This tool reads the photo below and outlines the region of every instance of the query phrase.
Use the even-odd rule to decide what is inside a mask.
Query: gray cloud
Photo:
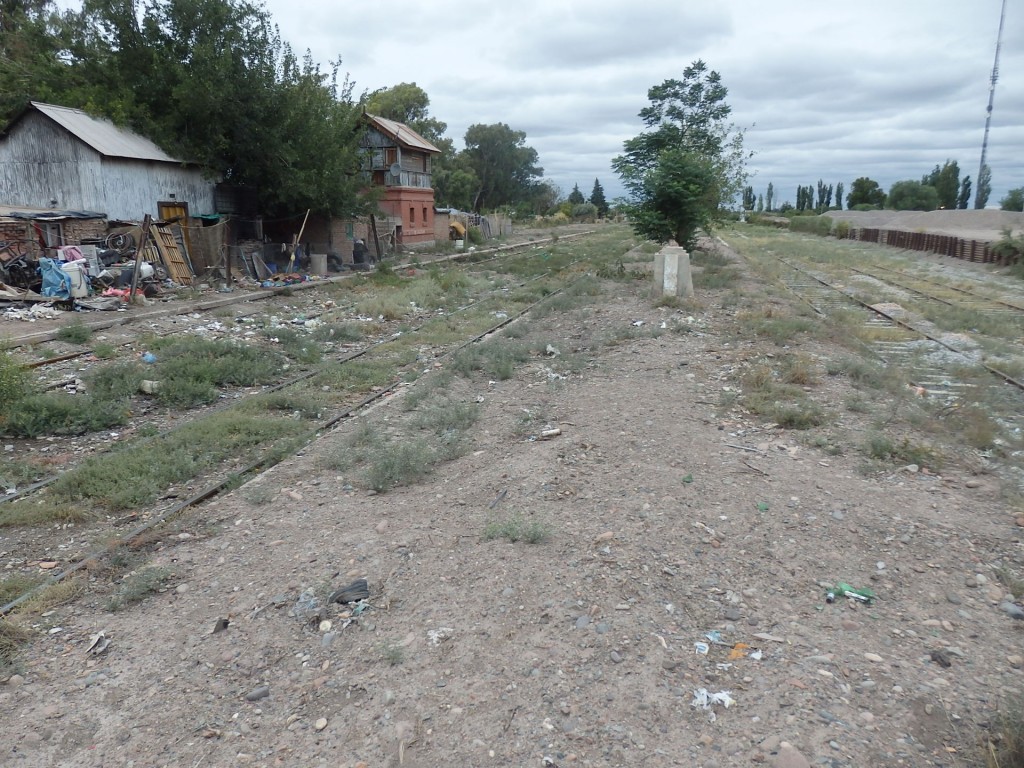
[[[623,3],[612,0],[524,0],[514,5],[465,0],[435,0],[427,6],[403,0],[380,7],[351,3],[329,6],[309,0],[268,0],[267,6],[287,39],[299,52],[309,47],[318,62],[341,57],[359,92],[414,81],[430,95],[432,115],[445,122],[458,147],[469,124],[502,122],[527,133],[527,143],[538,151],[546,176],[567,193],[577,182],[588,193],[596,176],[612,198],[622,191],[609,166],[625,140],[644,129],[636,114],[647,104],[647,89],[667,79],[681,77],[684,67],[699,57],[722,74],[736,125],[748,128],[745,145],[756,153],[751,163],[754,190],[761,192],[769,181],[791,199],[798,184],[842,181],[847,187],[857,176],[870,176],[887,188],[895,180],[920,177],[947,159],[957,159],[962,172],[976,177],[1000,0],[902,0],[867,0],[843,5],[797,0],[778,6],[752,0]],[[1010,188],[1024,184],[1024,9],[1009,4],[988,156],[993,172],[993,205]]]

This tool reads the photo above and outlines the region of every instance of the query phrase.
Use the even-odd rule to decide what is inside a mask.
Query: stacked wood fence
[[[1006,265],[1016,261],[1015,257],[999,257],[992,251],[991,242],[960,238],[955,236],[881,229],[857,228],[851,227],[845,238],[880,244],[895,248],[928,252],[973,262]]]

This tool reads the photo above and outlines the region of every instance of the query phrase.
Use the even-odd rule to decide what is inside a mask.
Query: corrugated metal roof
[[[120,127],[105,119],[91,116],[81,110],[31,101],[31,106],[57,123],[104,156],[175,163],[184,162],[168,155],[150,140]]]
[[[366,113],[366,117],[371,124],[396,141],[407,147],[418,149],[429,152],[440,153],[441,150],[408,126],[402,123]]]

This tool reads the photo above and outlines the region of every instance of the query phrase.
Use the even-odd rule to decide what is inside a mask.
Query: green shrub
[[[474,245],[481,245],[485,243],[485,238],[480,227],[476,226],[470,226],[468,230],[467,235],[469,242]]]
[[[438,401],[427,405],[417,412],[413,418],[412,422],[415,427],[431,431],[439,435],[454,431],[466,431],[477,422],[481,414],[481,407],[475,403],[463,403]]]
[[[332,341],[349,342],[358,341],[363,338],[363,331],[359,324],[355,323],[326,323],[315,328],[313,332],[313,338],[319,341]]]
[[[834,234],[837,239],[845,239],[849,238],[851,230],[851,225],[849,221],[843,220],[835,221]]]
[[[513,543],[520,541],[531,544],[537,544],[542,543],[550,537],[549,527],[539,521],[533,520],[528,521],[517,514],[503,520],[493,520],[485,526],[483,537],[484,541],[489,541],[501,538]]]
[[[92,330],[82,324],[80,320],[75,321],[59,328],[56,333],[56,339],[65,342],[77,344],[83,344],[91,338],[92,334]]]
[[[112,597],[107,606],[109,611],[115,612],[142,601],[147,597],[164,589],[172,574],[168,569],[160,567],[148,567],[126,577],[116,594]]]
[[[118,401],[128,399],[138,392],[140,384],[145,378],[145,370],[140,364],[133,362],[123,362],[100,367],[86,375],[86,382],[90,395],[98,400],[109,401]]]
[[[107,342],[98,342],[93,345],[93,354],[99,359],[110,359],[115,356],[117,349],[114,344]]]
[[[831,233],[832,225],[832,218],[823,216],[796,216],[791,219],[790,227],[791,231],[798,232],[804,232],[824,237]]]
[[[29,373],[10,352],[4,351],[0,357],[0,414],[8,412],[18,401],[29,393],[31,379]]]
[[[516,365],[528,359],[529,355],[528,349],[524,346],[498,339],[471,345],[460,350],[453,358],[451,369],[467,378],[477,371],[481,371],[498,380],[506,380],[512,377]]]
[[[95,397],[57,393],[45,393],[25,397],[17,402],[17,407],[8,413],[3,428],[4,434],[15,437],[36,438],[46,435],[79,435],[125,424],[128,417],[127,406],[122,402],[100,399]]]
[[[319,362],[322,357],[322,351],[309,335],[296,329],[282,326],[263,330],[267,338],[276,339],[284,354],[297,362],[310,364]]]
[[[434,462],[434,453],[427,442],[422,440],[415,440],[387,444],[371,449],[367,457],[368,463],[365,473],[366,484],[375,491],[382,492],[418,481],[430,473]]]
[[[865,452],[873,459],[901,464],[914,464],[934,470],[941,469],[941,457],[939,453],[929,446],[913,442],[908,438],[896,441],[882,434],[876,433],[869,436],[865,446]]]
[[[217,386],[252,386],[273,381],[281,370],[282,358],[275,353],[227,341],[214,341],[195,338],[179,340],[158,349],[154,375],[146,377],[161,381],[158,398],[164,405],[180,407],[211,402],[217,397]]]
[[[1003,230],[1001,239],[991,246],[992,253],[1001,261],[1014,265],[1014,274],[1019,277],[1024,276],[1024,264],[1022,258],[1024,254],[1024,235],[1015,236],[1009,228]]]

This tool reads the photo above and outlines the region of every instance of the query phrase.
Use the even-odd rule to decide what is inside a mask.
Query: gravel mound
[[[885,229],[914,232],[926,232],[987,241],[995,241],[1001,239],[1005,230],[1009,229],[1015,232],[1024,231],[1024,213],[998,210],[939,210],[926,212],[881,210],[877,211],[831,211],[823,214],[837,220],[849,221],[853,227]]]

